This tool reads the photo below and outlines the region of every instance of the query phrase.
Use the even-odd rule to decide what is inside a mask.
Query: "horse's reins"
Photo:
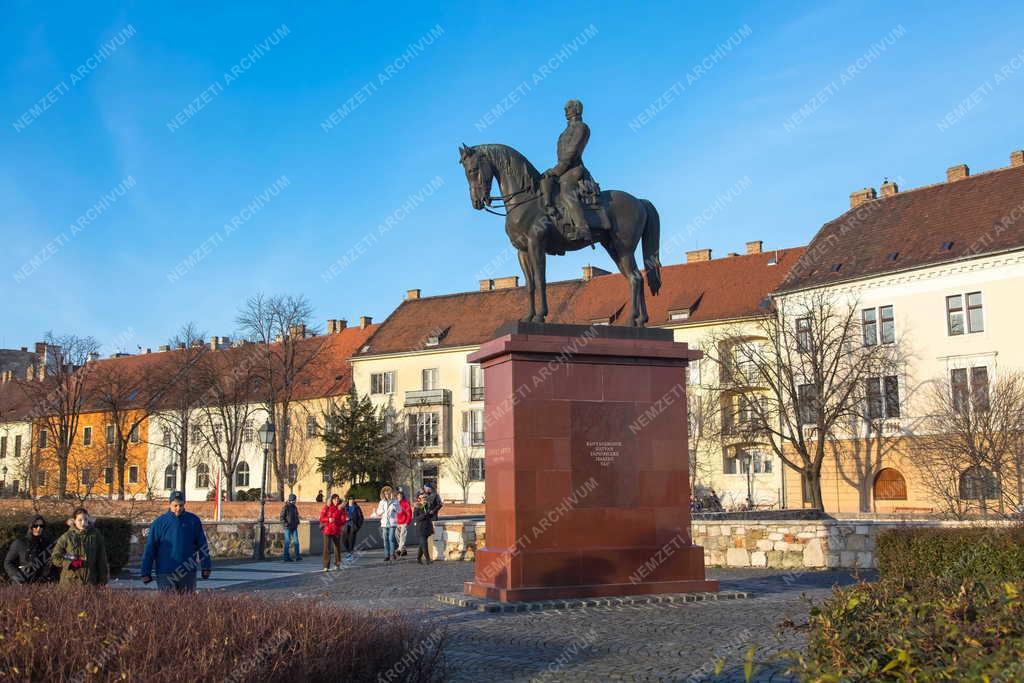
[[[485,205],[484,210],[495,215],[505,217],[511,210],[538,198],[539,195],[535,195],[529,198],[512,205],[508,205],[508,201],[514,197],[527,191],[530,187],[525,187],[517,191],[508,195],[488,196],[485,202],[489,205],[492,201],[500,200],[503,204],[506,212],[504,214],[494,210]]]

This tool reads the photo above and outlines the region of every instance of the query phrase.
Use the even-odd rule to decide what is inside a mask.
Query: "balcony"
[[[404,407],[427,406],[438,405],[447,406],[451,405],[451,392],[446,389],[432,389],[428,390],[420,390],[406,391]]]
[[[480,401],[484,400],[484,386],[471,386],[469,389],[470,401]]]

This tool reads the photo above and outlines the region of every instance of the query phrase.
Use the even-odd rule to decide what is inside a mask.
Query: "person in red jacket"
[[[328,571],[330,567],[331,548],[334,547],[335,569],[341,569],[341,531],[347,520],[344,509],[340,504],[341,500],[339,494],[333,494],[328,504],[324,506],[321,512],[320,519],[323,542],[323,571]]]
[[[396,518],[397,528],[396,526],[397,547],[396,556],[404,556],[407,554],[406,547],[406,542],[408,526],[412,520],[412,508],[402,489],[398,489],[397,493],[399,508]]]

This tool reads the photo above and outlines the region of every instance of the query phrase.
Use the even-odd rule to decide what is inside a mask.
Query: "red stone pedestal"
[[[479,349],[469,360],[482,363],[485,373],[486,457],[486,547],[476,550],[475,580],[464,585],[469,595],[508,601],[718,590],[718,582],[705,580],[703,548],[691,544],[690,527],[685,366],[700,353],[672,340],[671,331],[518,323]]]

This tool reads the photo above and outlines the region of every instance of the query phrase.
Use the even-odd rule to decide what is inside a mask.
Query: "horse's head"
[[[474,147],[469,147],[464,144],[459,147],[460,161],[465,171],[470,190],[472,206],[478,210],[483,209],[489,197],[494,175],[494,170],[488,157]]]

